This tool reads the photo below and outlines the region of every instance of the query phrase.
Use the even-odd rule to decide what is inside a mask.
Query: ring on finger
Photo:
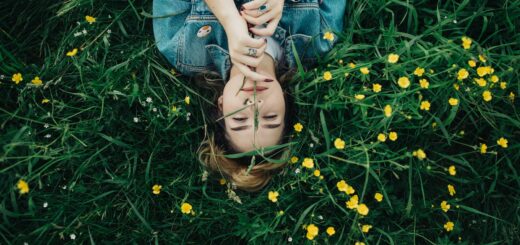
[[[248,54],[246,55],[253,57],[257,57],[257,49],[253,48],[249,48],[248,50]]]
[[[269,6],[267,3],[262,5],[258,8],[258,12],[261,14],[267,11]]]

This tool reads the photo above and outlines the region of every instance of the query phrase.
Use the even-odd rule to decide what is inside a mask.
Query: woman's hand
[[[282,17],[283,8],[284,4],[284,0],[254,0],[242,5],[241,9],[242,15],[248,23],[255,25],[262,25],[268,22],[267,28],[255,28],[255,27],[248,29],[253,33],[260,36],[272,36],[274,33],[278,24]]]
[[[236,18],[235,20],[224,26],[226,32],[230,57],[233,64],[247,77],[253,80],[269,81],[274,79],[260,74],[251,69],[259,66],[260,62],[264,56],[264,52],[267,46],[265,38],[256,39],[250,36],[248,30],[248,26],[244,18]]]

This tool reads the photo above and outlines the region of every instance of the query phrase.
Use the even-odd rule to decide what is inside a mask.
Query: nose
[[[258,99],[257,97],[256,102],[256,103],[259,107],[260,106],[262,105],[264,101],[263,99]],[[253,98],[249,98],[247,102],[247,105],[253,105],[254,103],[254,102]]]

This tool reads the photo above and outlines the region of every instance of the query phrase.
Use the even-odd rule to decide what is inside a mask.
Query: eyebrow
[[[273,129],[277,128],[282,124],[264,124],[262,127],[264,128]],[[236,128],[231,128],[231,130],[235,131],[239,131],[247,129],[251,127],[251,125],[243,125],[245,126],[234,127]]]

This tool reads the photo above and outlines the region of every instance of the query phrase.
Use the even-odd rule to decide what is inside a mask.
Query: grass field
[[[289,85],[297,113],[290,117],[304,126],[300,133],[293,131],[292,163],[259,193],[249,193],[234,189],[219,176],[205,174],[196,155],[207,121],[206,110],[212,106],[214,94],[206,89],[193,86],[189,79],[173,72],[154,44],[151,21],[151,0],[134,1],[54,0],[3,0],[0,7],[0,244],[128,244],[192,244],[248,242],[262,244],[492,244],[520,244],[520,116],[519,112],[520,24],[520,0],[481,1],[467,0],[426,1],[376,0],[349,0],[344,33],[336,33],[340,41],[315,69],[298,72]],[[269,197],[269,192],[278,192],[277,201]]]

